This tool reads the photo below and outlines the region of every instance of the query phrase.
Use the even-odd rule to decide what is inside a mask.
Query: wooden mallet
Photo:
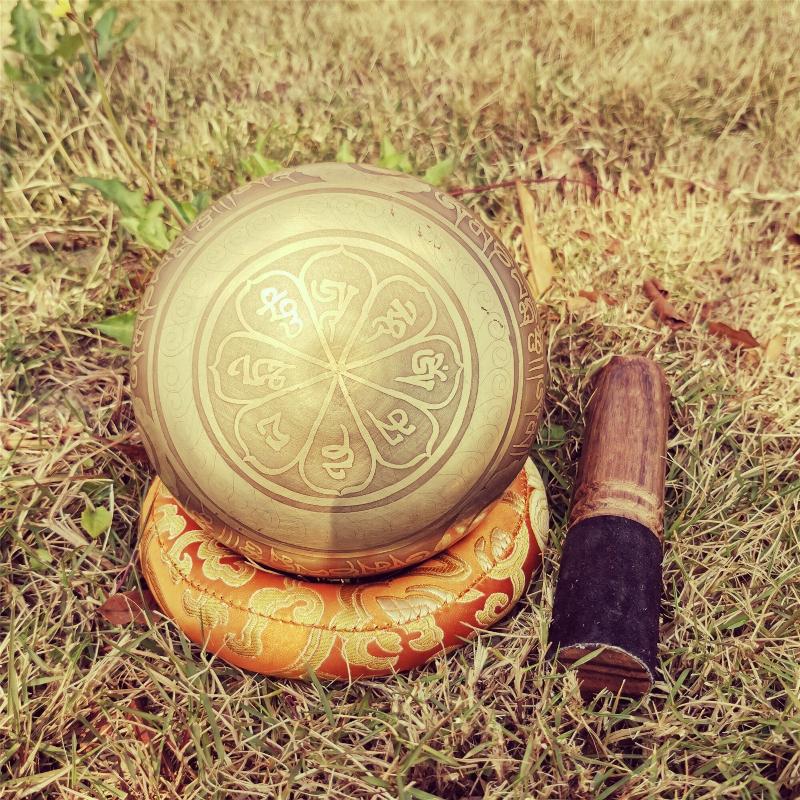
[[[588,406],[586,428],[557,583],[550,634],[549,654],[568,667],[576,662],[582,695],[591,695],[603,688],[635,697],[648,691],[656,677],[663,531],[663,513],[669,397],[663,370],[653,361],[644,357],[614,356],[598,377]]]

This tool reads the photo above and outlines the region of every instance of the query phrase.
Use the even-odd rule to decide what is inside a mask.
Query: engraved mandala
[[[339,244],[309,247],[307,241],[265,266],[248,271],[206,312],[198,375],[206,375],[201,404],[207,430],[215,438],[217,450],[239,474],[286,502],[323,509],[379,505],[415,489],[457,439],[471,412],[469,383],[478,378],[461,306],[426,270],[392,254],[386,247]]]

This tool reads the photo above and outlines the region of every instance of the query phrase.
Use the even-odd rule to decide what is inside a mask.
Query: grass
[[[800,177],[800,5],[795,3],[629,4],[284,4],[152,2],[120,5],[120,18],[142,17],[135,35],[102,66],[111,104],[128,146],[123,148],[93,86],[81,87],[77,66],[52,79],[47,97],[37,100],[6,79],[0,113],[4,187],[0,270],[0,577],[3,589],[0,646],[0,793],[3,797],[110,798],[791,798],[800,795],[800,543],[798,536]],[[291,683],[242,673],[197,650],[159,615],[146,626],[111,627],[96,612],[108,594],[140,585],[134,558],[138,507],[150,477],[138,454],[127,384],[126,348],[99,334],[89,323],[133,309],[160,256],[122,231],[112,205],[75,181],[79,176],[112,177],[148,189],[128,150],[165,195],[185,202],[200,190],[217,197],[236,185],[259,137],[265,156],[286,165],[333,158],[346,138],[358,160],[376,161],[384,135],[422,171],[448,155],[457,163],[445,186],[452,191],[522,177],[588,177],[613,191],[596,193],[576,184],[534,184],[539,229],[554,253],[557,275],[548,296],[552,385],[536,456],[547,479],[554,531],[543,569],[512,617],[476,642],[408,676],[346,684]],[[615,352],[650,353],[664,364],[673,392],[660,660],[664,676],[647,699],[634,702],[604,694],[585,705],[572,675],[558,676],[543,655],[589,377]],[[514,190],[505,188],[461,195],[525,262]],[[659,277],[691,325],[674,333],[655,320],[640,285],[647,275]],[[751,332],[766,348],[742,350],[711,334],[700,310],[706,303],[712,318]],[[92,539],[79,524],[87,499],[114,512],[110,530]],[[609,293],[617,305],[578,299],[588,288]],[[4,45],[12,3],[2,0]]]

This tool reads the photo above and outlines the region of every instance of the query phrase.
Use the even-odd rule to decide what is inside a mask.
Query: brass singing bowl
[[[546,371],[541,323],[525,281],[505,246],[459,202],[416,178],[364,165],[319,164],[289,169],[237,189],[214,204],[178,238],[146,290],[137,319],[132,350],[131,378],[135,416],[148,452],[163,482],[197,520],[230,548],[276,569],[320,577],[355,577],[393,571],[431,557],[467,531],[475,515],[508,486],[525,463],[541,414]]]

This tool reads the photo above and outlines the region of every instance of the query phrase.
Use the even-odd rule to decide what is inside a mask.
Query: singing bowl
[[[143,504],[140,526],[140,558],[145,578],[162,610],[194,641],[233,665],[264,674],[306,679],[312,671],[320,677],[344,679],[383,675],[416,667],[438,654],[453,649],[507,614],[523,593],[539,563],[548,532],[547,503],[540,476],[530,459],[508,489],[479,515],[467,534],[445,551],[394,576],[338,583],[296,578],[258,566],[220,544],[210,532],[202,530],[156,477]]]
[[[525,280],[504,245],[460,203],[416,178],[363,165],[320,164],[290,169],[239,188],[216,203],[177,239],[143,296],[132,345],[131,380],[134,412],[147,450],[163,482],[202,527],[228,546],[265,565],[297,574],[329,578],[363,576],[396,570],[424,560],[449,545],[442,531],[466,530],[477,513],[499,495],[525,463],[542,410],[546,369],[541,324]]]

